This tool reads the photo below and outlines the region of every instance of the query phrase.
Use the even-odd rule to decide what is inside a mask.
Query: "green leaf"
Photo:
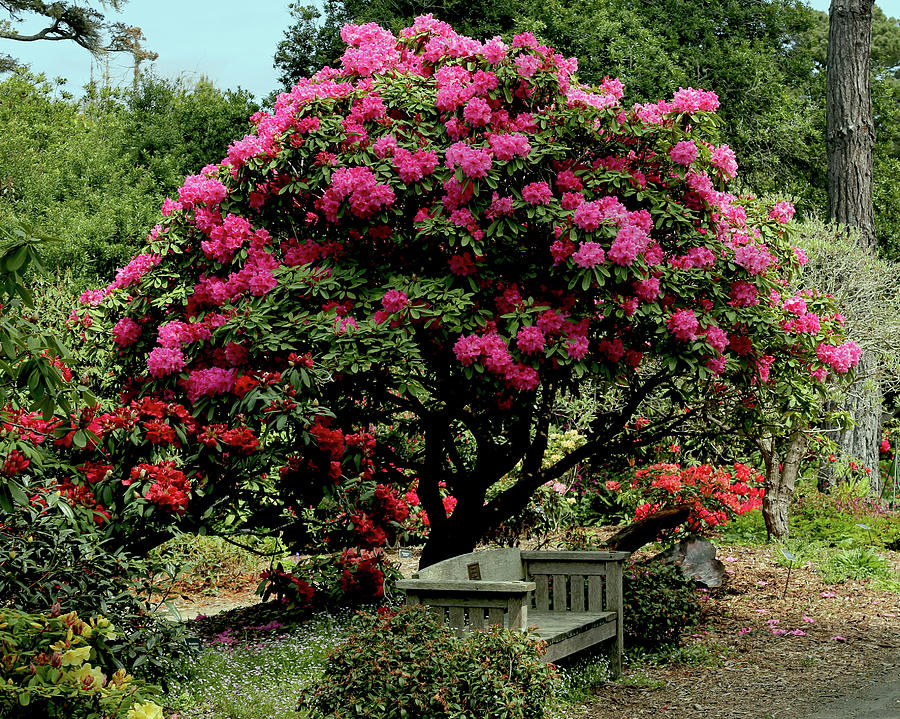
[[[16,272],[22,268],[27,260],[29,248],[26,244],[19,248],[17,252],[10,257],[6,258],[4,264],[8,272]]]

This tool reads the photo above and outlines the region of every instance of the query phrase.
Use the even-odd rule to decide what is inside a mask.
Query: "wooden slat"
[[[549,602],[549,594],[548,590],[549,582],[549,577],[546,575],[532,575],[535,586],[534,594],[535,604],[535,609],[539,611],[546,611],[550,609]]]
[[[469,609],[469,618],[470,626],[474,629],[483,629],[485,626],[485,610],[480,607],[474,607]]]
[[[553,610],[559,612],[564,612],[568,609],[566,581],[567,577],[563,574],[553,574]]]
[[[461,636],[465,631],[466,626],[465,615],[465,608],[461,607],[451,607],[449,610],[449,625],[457,630],[457,635]]]
[[[571,611],[578,613],[585,611],[585,578],[581,575],[572,575],[570,579],[571,605]]]
[[[429,612],[431,613],[442,623],[446,622],[445,609],[443,606],[438,606],[426,603],[425,602]]]
[[[439,595],[434,596],[427,594],[416,595],[421,603],[438,606],[451,607],[471,607],[494,608],[506,608],[508,603],[508,598],[487,596],[483,597],[476,596],[472,597]]]
[[[428,591],[457,592],[473,595],[487,593],[524,594],[533,589],[532,583],[524,581],[486,581],[462,579],[458,580],[414,580],[400,580],[394,585],[400,590],[421,593]]]
[[[568,561],[613,561],[620,562],[625,560],[631,555],[627,552],[589,551],[521,551],[521,560],[529,562],[533,560]]]
[[[493,609],[493,608],[489,610],[489,616],[488,620],[489,626],[503,626],[505,612],[501,609]]]
[[[588,577],[588,612],[599,612],[603,611],[602,582],[602,577],[594,575]]]
[[[540,574],[554,574],[558,573],[569,574],[594,575],[606,575],[611,563],[603,562],[573,561],[564,561],[532,560],[527,563],[529,573],[533,575]]]

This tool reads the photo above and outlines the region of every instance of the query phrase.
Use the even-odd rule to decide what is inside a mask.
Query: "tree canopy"
[[[742,200],[725,189],[738,170],[732,149],[716,143],[716,94],[683,87],[668,101],[628,105],[618,79],[587,87],[577,80],[576,64],[526,33],[482,44],[425,15],[397,37],[375,25],[346,26],[340,70],[324,70],[278,98],[273,111],[254,114],[252,133],[232,144],[225,159],[186,179],[143,249],[106,289],[84,293],[85,335],[111,331],[122,365],[115,376],[127,405],[80,421],[109,449],[102,480],[91,485],[111,519],[143,544],[165,534],[171,522],[188,529],[242,515],[303,542],[318,505],[337,502],[345,522],[370,545],[386,537],[374,526],[399,493],[414,486],[431,526],[425,562],[470,548],[488,530],[521,509],[536,489],[587,458],[627,457],[641,444],[657,443],[691,418],[735,406],[751,422],[754,409],[782,396],[795,414],[817,408],[828,372],[846,373],[859,357],[827,297],[786,285],[805,258],[789,245],[791,204]],[[588,441],[549,466],[543,464],[555,399],[589,381],[602,383],[610,400],[593,421]],[[368,485],[356,505],[336,500],[342,487]],[[94,445],[76,432],[70,445],[76,454]],[[364,507],[366,495],[380,502],[378,512]]]
[[[0,0],[0,9],[7,13],[7,19],[0,19],[0,39],[19,42],[52,41],[71,41],[98,56],[108,52],[124,52],[132,55],[136,62],[148,59],[155,59],[157,55],[145,49],[141,44],[145,39],[139,28],[108,20],[104,14],[107,8],[117,12],[129,0],[100,0],[94,3],[33,0]],[[0,56],[0,71],[7,71],[19,65],[12,56],[4,54]]]

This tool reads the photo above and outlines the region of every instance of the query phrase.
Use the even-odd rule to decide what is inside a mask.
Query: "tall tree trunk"
[[[870,64],[873,0],[831,0],[829,38],[827,51],[826,138],[828,174],[828,220],[858,229],[860,245],[874,253],[876,245],[873,202],[874,148],[875,136],[870,85]],[[853,418],[855,425],[839,431],[836,439],[842,459],[857,460],[871,471],[870,490],[874,493],[881,489],[878,465],[881,430],[881,393],[876,380],[878,359],[870,352],[864,352],[857,373],[857,379],[843,407]],[[820,477],[820,489],[833,484],[837,478],[827,467]]]
[[[831,0],[827,57],[826,129],[828,202],[828,220],[857,228],[860,234],[860,242],[864,247],[875,250],[873,195],[874,144],[875,140],[870,83],[870,59],[873,0]]]
[[[799,427],[789,437],[789,442],[783,456],[774,437],[763,438],[759,443],[766,469],[765,490],[762,510],[768,537],[781,540],[789,537],[789,525],[788,521],[790,506],[802,459],[808,443],[808,435],[805,427]]]

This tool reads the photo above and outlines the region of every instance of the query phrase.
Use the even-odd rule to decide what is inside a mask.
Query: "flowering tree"
[[[131,449],[114,460],[113,516],[145,522],[161,513],[193,527],[244,513],[278,526],[285,511],[298,537],[309,510],[349,481],[417,486],[417,496],[431,524],[423,565],[471,549],[484,533],[523,508],[534,491],[587,458],[628,454],[637,444],[656,442],[687,420],[683,409],[741,401],[779,375],[814,396],[829,371],[845,372],[856,357],[826,301],[814,314],[784,288],[804,259],[789,246],[791,205],[740,201],[724,189],[738,169],[733,152],[714,139],[716,94],[681,88],[670,101],[627,106],[618,79],[587,88],[576,80],[577,65],[527,35],[478,42],[425,15],[396,37],[375,25],[345,26],[341,69],[326,68],[279,97],[272,113],[257,113],[254,132],[232,145],[225,160],[187,179],[142,251],[106,289],[84,294],[93,334],[108,327],[120,354],[126,404],[93,423],[104,442],[124,433]],[[594,420],[588,441],[543,467],[554,399],[589,380],[609,385],[616,400]],[[633,421],[649,397],[663,394],[674,408],[637,432]],[[347,505],[336,512],[364,531],[371,516]],[[489,489],[521,462],[515,482],[486,501]]]

